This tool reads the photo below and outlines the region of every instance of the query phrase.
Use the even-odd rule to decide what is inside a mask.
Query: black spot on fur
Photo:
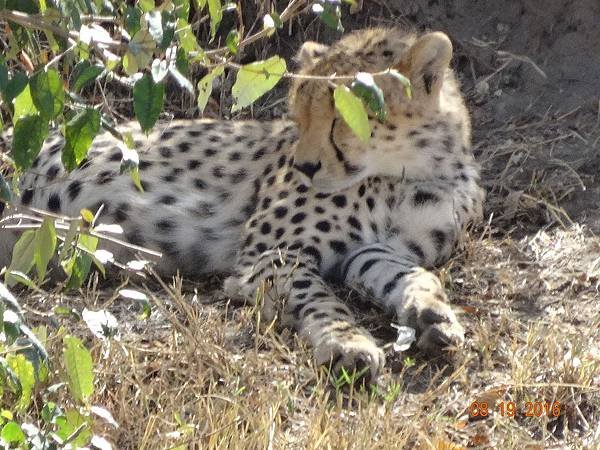
[[[165,158],[169,158],[172,157],[172,152],[170,148],[164,146],[159,148],[159,152],[161,156]]]
[[[140,170],[144,170],[152,166],[153,164],[152,162],[144,160],[143,160],[141,161],[140,161],[138,166]]]
[[[162,219],[155,223],[156,228],[160,230],[161,231],[168,231],[172,230],[175,226],[174,222],[168,219]]]
[[[269,234],[271,231],[271,225],[267,222],[265,222],[261,225],[260,230],[263,235]]]
[[[277,239],[281,238],[284,233],[285,233],[285,229],[280,227],[280,228],[277,229],[275,233],[275,239]]]
[[[48,202],[48,207],[49,211],[54,212],[59,212],[61,207],[61,201],[60,196],[56,193],[54,193],[50,195]]]
[[[78,180],[73,180],[75,181],[71,182],[67,188],[68,195],[70,200],[72,201],[76,199],[79,194],[81,190],[81,182]]]
[[[318,221],[315,226],[319,231],[324,232],[329,232],[331,229],[331,224],[327,221]]]
[[[425,255],[422,248],[417,243],[413,241],[409,241],[407,244],[409,250],[416,256],[421,260],[425,259]]]
[[[120,149],[119,151],[118,149],[112,153],[109,158],[109,161],[118,162],[116,161],[121,161],[122,157],[122,153]]]
[[[202,161],[196,160],[198,159],[192,159],[194,160],[189,160],[187,166],[189,170],[194,170],[202,166]]]
[[[121,223],[127,220],[128,218],[129,205],[125,203],[120,203],[116,208],[114,212],[113,213],[115,220],[117,223]]]
[[[128,241],[132,244],[140,246],[144,246],[145,243],[141,230],[137,228],[131,228],[130,230],[126,231],[126,237]]]
[[[346,206],[347,202],[345,195],[336,195],[331,198],[331,199],[334,204],[339,208],[342,208]]]
[[[288,211],[286,207],[280,206],[276,208],[275,207],[274,214],[276,218],[280,218],[284,217],[287,213]]]
[[[204,155],[207,157],[211,157],[217,154],[217,150],[210,148],[204,150]]]
[[[300,212],[291,217],[291,222],[295,224],[301,222],[306,218],[306,214],[302,212]]]
[[[164,195],[159,198],[159,203],[166,205],[171,205],[175,203],[176,202],[176,198],[174,196],[170,195]]]
[[[29,205],[31,202],[33,198],[34,190],[30,188],[23,190],[23,193],[21,197],[21,201],[23,205]]]
[[[372,197],[368,197],[366,200],[367,205],[370,211],[372,211],[373,210],[375,205],[375,201]]]
[[[182,153],[187,153],[191,148],[191,144],[187,142],[180,142],[178,145],[178,150]]]
[[[347,248],[346,244],[342,241],[337,240],[333,240],[329,242],[329,246],[338,254],[342,254],[347,252]]]
[[[348,224],[355,229],[362,231],[362,226],[361,224],[355,217],[351,216],[347,219]]]
[[[106,184],[111,182],[114,179],[112,171],[107,170],[99,173],[96,179],[96,183],[100,185]]]
[[[423,206],[428,203],[436,203],[440,201],[439,197],[435,194],[430,192],[418,190],[415,194],[413,198],[413,206],[418,207]]]
[[[52,181],[57,175],[60,169],[60,167],[59,166],[55,164],[56,165],[52,165],[48,170],[46,174],[48,181]]]
[[[321,264],[322,258],[320,251],[315,247],[313,246],[307,246],[303,248],[302,253],[309,256],[314,258],[315,262],[319,265]]]
[[[305,197],[298,197],[295,201],[294,203],[296,207],[300,207],[306,204],[307,198]]]
[[[447,241],[447,236],[445,232],[441,230],[437,229],[435,229],[431,231],[432,240],[433,239],[436,250],[438,253],[442,251]]]
[[[247,170],[242,168],[243,169],[240,169],[235,173],[230,176],[230,179],[231,183],[235,184],[239,183],[244,180],[247,176]]]
[[[229,160],[232,161],[238,161],[240,160],[242,156],[240,152],[232,152],[229,156]]]
[[[261,159],[266,153],[267,149],[265,147],[261,147],[253,154],[252,159],[254,161]]]

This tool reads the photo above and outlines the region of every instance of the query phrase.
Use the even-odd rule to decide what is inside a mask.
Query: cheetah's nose
[[[310,162],[306,162],[301,164],[295,164],[294,166],[295,168],[303,173],[311,179],[314,177],[315,173],[321,169],[321,161],[320,161],[316,164]]]

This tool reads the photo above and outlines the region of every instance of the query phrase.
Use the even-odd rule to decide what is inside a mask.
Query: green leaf
[[[35,289],[37,287],[33,281],[24,273],[16,270],[6,271],[5,279],[9,280],[7,284],[12,286],[16,282],[23,284],[31,289]]]
[[[48,401],[43,407],[41,412],[41,416],[44,421],[49,424],[53,422],[60,412],[60,410],[54,402]]]
[[[403,85],[405,93],[408,99],[412,99],[412,88],[411,84],[410,79],[394,69],[388,69],[388,74],[397,79]]]
[[[318,15],[321,21],[331,28],[339,32],[343,32],[344,30],[341,21],[341,14],[340,1],[324,0],[317,0],[312,7],[313,12]]]
[[[11,103],[16,96],[20,94],[28,83],[28,79],[27,75],[22,72],[15,72],[3,91],[3,97],[6,103]]]
[[[223,14],[222,9],[221,0],[207,0],[208,4],[210,18],[211,42],[214,38],[219,25],[222,19]]]
[[[31,95],[34,103],[42,116],[51,119],[57,117],[62,111],[64,107],[65,95],[65,91],[59,73],[53,69],[49,69],[46,71],[40,71],[33,76],[30,81]]]
[[[181,46],[177,50],[176,57],[175,66],[179,72],[185,76],[189,75],[189,63],[186,52]]]
[[[100,128],[101,118],[100,113],[96,110],[89,107],[78,113],[66,124],[65,131],[65,145],[62,152],[62,161],[67,171],[72,171],[84,160],[91,145]]]
[[[177,23],[176,30],[177,37],[181,47],[187,53],[198,50],[199,46],[196,37],[193,32],[189,23],[185,20],[179,19]]]
[[[84,346],[81,340],[73,336],[65,336],[63,340],[64,346],[63,356],[67,377],[68,385],[71,393],[76,400],[82,403],[86,403],[93,393],[94,387],[94,380],[92,356],[88,349]]]
[[[19,411],[23,411],[27,409],[32,400],[32,393],[35,382],[34,368],[32,363],[22,354],[13,354],[6,357],[9,366],[18,379],[21,386],[21,393],[16,406]]]
[[[134,105],[134,109],[135,115],[143,131],[147,133],[150,131],[158,119],[163,108],[164,94],[164,85],[155,83],[150,75],[146,74],[136,82],[133,89]]]
[[[155,4],[154,0],[140,0],[138,1],[138,5],[142,10],[143,12],[147,12],[151,11],[155,8]]]
[[[385,121],[387,115],[386,113],[384,97],[383,91],[376,84],[372,75],[364,72],[359,72],[356,75],[351,85],[351,91],[363,100],[363,101],[375,114],[379,121]]]
[[[100,74],[104,73],[104,67],[101,65],[92,65],[88,60],[84,60],[77,64],[74,69],[72,74],[73,82],[72,87],[73,91],[79,91],[96,80]]]
[[[5,337],[6,341],[5,342],[10,345],[20,336],[21,332],[22,323],[19,315],[12,310],[8,309],[3,311],[2,312],[0,326],[1,324]]]
[[[69,229],[66,234],[63,243],[62,247],[59,254],[59,260],[61,263],[71,256],[72,251],[77,232],[79,228],[79,221],[74,220],[70,222]]]
[[[56,417],[55,421],[57,428],[56,435],[61,439],[62,443],[61,448],[79,448],[86,447],[92,438],[91,423],[91,419],[89,416],[85,416],[75,409],[71,409],[66,411],[63,416]],[[65,444],[71,444],[68,446]]]
[[[18,424],[13,421],[9,421],[2,427],[2,431],[0,433],[0,438],[5,442],[9,444],[21,444],[25,443],[25,435]]]
[[[125,28],[129,35],[133,36],[141,29],[140,20],[142,16],[142,11],[139,9],[132,6],[128,6],[125,10],[124,16],[125,22]]]
[[[53,257],[56,247],[56,233],[53,219],[46,217],[41,226],[36,232],[34,255],[35,264],[39,282],[41,283],[44,279],[49,261]]]
[[[147,29],[140,29],[133,37],[129,43],[128,48],[123,58],[123,66],[127,74],[132,75],[137,72],[140,68],[144,68],[150,61],[156,48],[156,44],[152,36]]]
[[[251,104],[264,94],[273,88],[278,82],[286,71],[286,64],[284,60],[278,56],[274,56],[269,59],[248,64],[242,67],[239,71],[235,82],[232,88],[232,92],[235,102],[232,108],[232,112],[238,111],[242,108]]]
[[[2,93],[3,94],[7,86],[9,81],[8,74],[8,68],[4,57],[0,55],[0,93]]]
[[[77,241],[77,248],[72,258],[64,263],[63,267],[69,276],[67,283],[67,288],[72,289],[79,288],[86,279],[89,273],[93,259],[91,255],[95,252],[98,241],[98,239],[92,236],[84,234],[80,234]],[[81,249],[82,247],[85,251]]]
[[[189,18],[190,8],[190,4],[189,0],[173,0],[173,4],[175,5],[175,13],[177,17],[177,18],[181,19],[186,20]]]
[[[17,167],[22,170],[30,168],[34,160],[40,152],[43,142],[48,133],[48,121],[37,114],[35,115],[30,115],[20,118],[16,123],[14,127],[13,141],[12,146],[11,153]]]
[[[25,116],[30,115],[35,115],[38,111],[33,102],[30,89],[30,85],[28,83],[25,87],[14,100],[14,120],[17,120]]]
[[[5,282],[9,287],[15,284],[15,279],[11,276],[11,272],[15,271],[17,272],[28,273],[35,264],[34,254],[35,254],[35,230],[26,230],[21,236],[14,246],[13,249],[11,262],[5,275]]]
[[[334,92],[334,101],[336,109],[339,111],[344,120],[352,130],[362,141],[367,142],[371,134],[371,127],[368,120],[368,116],[361,100],[352,93],[349,88],[343,85],[339,85]]]
[[[226,44],[228,48],[233,55],[235,55],[238,53],[239,41],[239,34],[237,30],[233,29],[231,29],[226,38]]]
[[[93,224],[92,223],[94,219],[94,213],[92,213],[89,209],[85,209],[80,210],[80,214],[83,220],[89,224]]]
[[[198,92],[197,102],[200,112],[203,112],[210,97],[212,90],[213,80],[223,74],[224,70],[224,66],[217,66],[210,72],[206,75],[198,82],[197,86],[199,93]]]

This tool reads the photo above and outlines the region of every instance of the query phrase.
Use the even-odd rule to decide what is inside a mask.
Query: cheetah
[[[416,329],[418,348],[434,355],[464,342],[464,332],[436,275],[429,270],[447,261],[468,224],[481,219],[484,193],[480,186],[479,167],[470,151],[470,120],[454,73],[449,67],[453,48],[447,35],[437,32],[415,35],[398,29],[374,29],[352,32],[330,46],[307,41],[298,54],[301,76],[290,85],[289,104],[292,119],[268,122],[196,120],[163,123],[145,137],[130,123],[123,128],[134,133],[144,191],[138,191],[127,174],[118,174],[122,153],[119,142],[108,133],[97,137],[86,161],[68,175],[59,161],[64,141],[59,134],[49,139],[30,171],[22,177],[20,204],[76,216],[81,209],[103,207],[100,222],[122,224],[127,242],[159,250],[164,255],[157,263],[158,273],[194,276],[212,272],[230,273],[223,286],[227,295],[252,299],[257,289],[264,289],[264,313],[278,316],[282,324],[293,328],[311,344],[316,362],[338,371],[360,369],[372,381],[384,366],[384,354],[372,335],[357,323],[348,306],[333,292],[330,279],[371,294],[370,298],[395,315],[398,322]],[[332,100],[332,84],[309,76],[353,75],[358,72],[381,73],[391,67],[410,78],[413,93],[409,97],[396,77],[381,75],[376,80],[384,93],[388,117],[383,123],[368,115],[373,132],[368,142],[360,141],[341,117]],[[127,250],[117,247],[109,249],[118,255]]]

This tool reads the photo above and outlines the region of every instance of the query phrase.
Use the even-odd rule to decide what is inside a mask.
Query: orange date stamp
[[[515,402],[509,401],[507,402],[501,401],[491,405],[484,401],[480,402],[475,401],[470,404],[469,409],[469,416],[473,418],[476,417],[487,417],[494,412],[503,417],[515,417],[515,415],[522,415],[526,417],[542,417],[540,416],[557,417],[561,415],[561,406],[559,402],[547,402],[535,401],[531,402],[527,401],[519,405]]]

